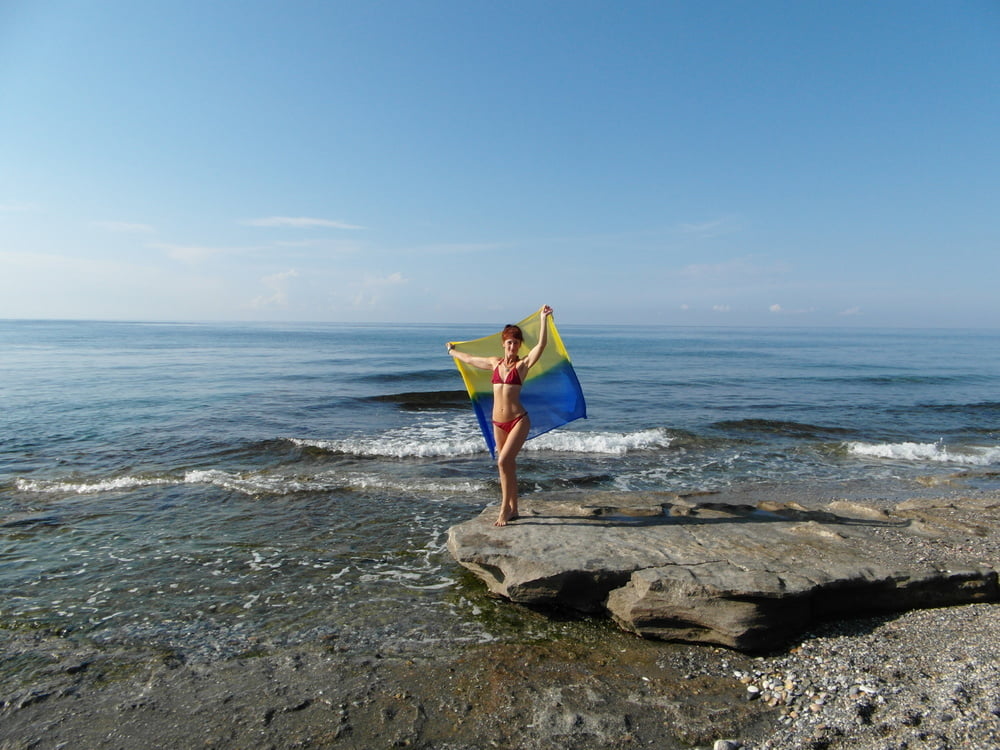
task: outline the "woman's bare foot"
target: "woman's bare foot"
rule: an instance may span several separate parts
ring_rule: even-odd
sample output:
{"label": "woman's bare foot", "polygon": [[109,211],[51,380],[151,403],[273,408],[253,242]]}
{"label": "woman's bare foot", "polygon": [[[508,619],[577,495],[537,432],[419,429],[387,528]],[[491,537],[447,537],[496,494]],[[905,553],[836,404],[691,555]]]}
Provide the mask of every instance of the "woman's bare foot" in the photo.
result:
{"label": "woman's bare foot", "polygon": [[501,509],[500,513],[494,524],[494,526],[500,527],[505,526],[510,522],[514,521],[520,518],[517,512],[509,509]]}

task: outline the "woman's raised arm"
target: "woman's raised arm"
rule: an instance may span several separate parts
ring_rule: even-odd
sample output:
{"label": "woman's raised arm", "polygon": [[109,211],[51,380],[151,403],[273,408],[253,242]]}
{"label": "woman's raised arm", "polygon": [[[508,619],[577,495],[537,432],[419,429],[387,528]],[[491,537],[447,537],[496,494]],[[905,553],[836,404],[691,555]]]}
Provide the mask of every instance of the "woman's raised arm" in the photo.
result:
{"label": "woman's raised arm", "polygon": [[525,359],[528,368],[532,367],[540,358],[547,344],[548,331],[547,330],[547,318],[552,315],[553,310],[550,306],[544,305],[540,311],[540,323],[539,338],[535,345],[529,352]]}
{"label": "woman's raised arm", "polygon": [[452,342],[447,343],[448,352],[453,358],[457,359],[470,366],[480,369],[491,370],[495,365],[497,358],[479,357],[457,350]]}

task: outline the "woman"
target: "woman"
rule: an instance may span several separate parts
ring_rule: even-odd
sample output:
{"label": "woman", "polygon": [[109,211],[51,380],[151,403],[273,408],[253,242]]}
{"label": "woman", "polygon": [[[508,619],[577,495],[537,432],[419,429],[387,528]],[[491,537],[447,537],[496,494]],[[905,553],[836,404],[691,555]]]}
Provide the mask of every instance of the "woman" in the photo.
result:
{"label": "woman", "polygon": [[493,371],[493,408],[492,417],[502,497],[499,515],[494,525],[503,526],[518,518],[518,493],[516,473],[516,458],[527,437],[530,427],[530,419],[520,400],[520,392],[528,371],[541,357],[547,342],[547,319],[552,313],[552,308],[546,305],[540,310],[540,331],[538,341],[523,360],[517,355],[523,342],[523,335],[519,326],[507,325],[502,332],[503,357],[478,357],[458,351],[449,342],[448,353],[471,367]]}

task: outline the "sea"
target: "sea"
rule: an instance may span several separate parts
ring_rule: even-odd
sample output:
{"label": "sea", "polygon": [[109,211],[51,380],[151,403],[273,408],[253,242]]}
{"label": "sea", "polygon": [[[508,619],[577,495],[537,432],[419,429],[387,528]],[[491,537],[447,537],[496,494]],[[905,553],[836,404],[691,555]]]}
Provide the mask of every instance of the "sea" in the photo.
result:
{"label": "sea", "polygon": [[[552,636],[546,617],[498,616],[485,602],[482,585],[452,560],[445,545],[449,527],[479,514],[500,500],[496,473],[446,343],[495,333],[491,325],[206,324],[57,321],[0,321],[0,638],[36,631],[94,646],[159,648],[192,659],[218,659],[326,640],[361,653],[403,653],[438,648],[452,651],[498,639]],[[934,486],[965,494],[1000,488],[1000,332],[989,330],[923,330],[595,326],[558,323],[587,400],[589,416],[528,442],[519,461],[520,494],[540,501],[552,490],[701,493],[768,488],[791,500],[802,491],[835,498],[846,492],[874,497],[915,496]]]}

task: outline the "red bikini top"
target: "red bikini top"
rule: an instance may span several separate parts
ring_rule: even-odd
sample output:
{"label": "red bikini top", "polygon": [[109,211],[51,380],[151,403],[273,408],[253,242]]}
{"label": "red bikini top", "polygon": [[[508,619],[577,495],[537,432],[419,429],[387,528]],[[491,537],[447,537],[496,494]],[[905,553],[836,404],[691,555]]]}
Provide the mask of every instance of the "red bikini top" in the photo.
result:
{"label": "red bikini top", "polygon": [[491,383],[494,384],[499,384],[522,385],[521,377],[516,366],[509,368],[506,378],[501,378],[499,371],[500,363],[494,368]]}

